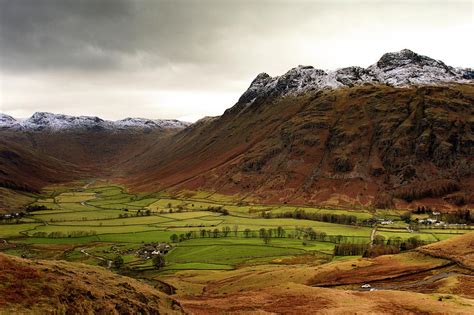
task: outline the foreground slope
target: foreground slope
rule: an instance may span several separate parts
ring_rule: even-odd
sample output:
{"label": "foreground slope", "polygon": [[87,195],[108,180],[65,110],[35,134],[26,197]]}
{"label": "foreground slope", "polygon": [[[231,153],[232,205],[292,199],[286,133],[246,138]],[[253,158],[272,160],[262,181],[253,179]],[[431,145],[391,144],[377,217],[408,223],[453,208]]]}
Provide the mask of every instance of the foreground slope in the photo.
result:
{"label": "foreground slope", "polygon": [[89,313],[123,314],[131,313],[152,314],[165,313],[170,314],[181,313],[180,306],[163,294],[150,287],[136,280],[114,274],[101,268],[60,261],[33,261],[6,255],[0,253],[0,313],[30,313],[35,314],[42,313],[91,314]]}
{"label": "foreground slope", "polygon": [[[471,270],[465,268],[463,257],[471,252],[474,233],[465,235],[400,254],[381,256],[374,258],[356,258],[344,261],[336,261],[318,266],[302,264],[284,266],[272,265],[246,267],[232,271],[220,272],[183,272],[168,276],[165,280],[178,288],[177,299],[186,311],[194,314],[271,313],[298,314],[316,313],[329,314],[351,313],[362,314],[437,314],[441,313],[470,314],[474,311],[474,278]],[[362,290],[360,285],[370,283],[375,291]]]}
{"label": "foreground slope", "polygon": [[474,233],[467,233],[467,234],[440,242],[428,245],[418,249],[418,251],[437,257],[448,259],[450,259],[461,265],[474,271]]}

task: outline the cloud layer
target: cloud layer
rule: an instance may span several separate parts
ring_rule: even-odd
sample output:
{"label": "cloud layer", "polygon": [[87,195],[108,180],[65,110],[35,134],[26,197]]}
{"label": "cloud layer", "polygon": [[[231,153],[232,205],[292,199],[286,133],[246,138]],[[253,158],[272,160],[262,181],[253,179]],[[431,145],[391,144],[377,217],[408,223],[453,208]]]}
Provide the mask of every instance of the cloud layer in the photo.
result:
{"label": "cloud layer", "polygon": [[225,1],[79,0],[0,0],[0,60],[2,85],[0,99],[0,110],[18,116],[26,116],[35,111],[43,110],[75,114],[91,114],[116,119],[131,116],[142,116],[158,118],[196,117],[219,114],[234,103],[256,74],[264,71],[276,76],[299,64],[310,64],[322,68],[333,68],[354,65],[366,66],[376,61],[384,52],[408,48],[444,61],[455,66],[471,66],[473,45],[469,38],[473,31],[473,6],[471,1],[459,2],[440,2],[426,1],[412,2],[364,1]]}

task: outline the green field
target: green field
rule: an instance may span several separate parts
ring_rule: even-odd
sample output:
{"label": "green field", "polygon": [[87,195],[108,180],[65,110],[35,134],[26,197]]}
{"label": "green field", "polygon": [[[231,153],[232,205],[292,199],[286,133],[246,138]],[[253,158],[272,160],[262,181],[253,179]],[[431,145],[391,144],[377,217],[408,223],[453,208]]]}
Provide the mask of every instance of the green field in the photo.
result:
{"label": "green field", "polygon": [[[102,260],[113,260],[116,253],[108,249],[115,247],[132,250],[123,254],[124,262],[130,269],[152,269],[151,260],[137,256],[138,249],[150,243],[171,243],[171,236],[180,241],[172,243],[173,249],[165,256],[167,263],[164,270],[224,270],[233,269],[243,264],[256,264],[277,263],[283,259],[301,256],[332,258],[334,248],[337,242],[369,244],[372,227],[360,223],[371,218],[391,218],[395,223],[390,227],[381,226],[376,233],[387,238],[407,239],[414,236],[426,242],[434,242],[468,232],[468,229],[425,229],[411,233],[406,228],[407,224],[399,219],[403,211],[391,210],[368,211],[314,208],[290,205],[267,205],[244,203],[235,196],[225,196],[202,191],[194,192],[185,191],[173,196],[165,192],[139,195],[129,193],[120,186],[95,186],[87,188],[79,188],[60,186],[47,188],[44,193],[38,195],[33,205],[44,206],[48,209],[31,212],[29,216],[21,219],[19,224],[0,224],[0,238],[22,246],[36,246],[35,251],[48,250],[49,246],[65,246],[64,258],[97,264]],[[355,225],[349,225],[301,219],[274,217],[280,214],[302,210],[310,214],[329,214],[355,216],[359,222]],[[307,233],[308,229],[325,235],[323,239],[311,239]],[[272,234],[265,242],[261,235],[261,229],[272,230]],[[25,251],[9,248],[10,253],[20,253]],[[276,236],[277,228],[283,231],[283,235]],[[86,256],[81,250],[86,250],[91,256]],[[215,210],[226,209],[226,214]],[[338,256],[333,259],[344,259]]]}

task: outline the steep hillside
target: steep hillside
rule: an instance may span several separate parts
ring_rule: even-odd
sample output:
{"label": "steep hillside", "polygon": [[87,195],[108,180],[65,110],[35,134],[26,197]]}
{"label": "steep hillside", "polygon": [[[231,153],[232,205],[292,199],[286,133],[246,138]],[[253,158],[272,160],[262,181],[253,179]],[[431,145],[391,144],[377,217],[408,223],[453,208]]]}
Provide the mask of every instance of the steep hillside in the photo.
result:
{"label": "steep hillside", "polygon": [[173,314],[178,314],[182,313],[180,306],[167,296],[136,280],[114,274],[101,268],[60,261],[33,261],[0,254],[0,313],[43,314],[89,314],[93,313],[110,314],[156,314],[160,313]]}
{"label": "steep hillside", "polygon": [[473,156],[474,144],[473,126],[474,85],[456,84],[440,86],[425,86],[395,87],[371,84],[337,89],[327,89],[282,97],[265,95],[257,97],[249,103],[244,98],[221,117],[190,127],[164,142],[165,151],[159,146],[152,148],[123,167],[129,170],[124,181],[139,190],[147,190],[173,187],[178,188],[217,190],[221,193],[247,195],[266,202],[305,202],[336,205],[374,205],[378,207],[407,206],[408,201],[424,199],[423,202],[448,207],[473,203]]}
{"label": "steep hillside", "polygon": [[16,190],[33,192],[38,190],[47,184],[63,181],[69,181],[84,175],[85,171],[72,164],[43,153],[28,146],[18,144],[14,141],[8,140],[3,137],[0,140],[0,187],[16,189]]}

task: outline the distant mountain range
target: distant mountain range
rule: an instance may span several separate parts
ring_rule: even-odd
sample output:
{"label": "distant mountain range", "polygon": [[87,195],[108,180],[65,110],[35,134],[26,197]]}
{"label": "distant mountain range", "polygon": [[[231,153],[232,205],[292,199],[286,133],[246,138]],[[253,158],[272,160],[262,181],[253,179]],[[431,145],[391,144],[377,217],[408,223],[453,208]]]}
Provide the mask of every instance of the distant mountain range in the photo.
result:
{"label": "distant mountain range", "polygon": [[90,116],[73,116],[43,112],[38,112],[33,114],[30,118],[23,120],[18,120],[8,115],[0,113],[0,129],[8,129],[26,131],[55,131],[78,130],[113,130],[136,129],[183,129],[191,124],[177,120],[156,120],[140,118],[127,118],[122,120],[112,121],[104,120],[98,117]]}
{"label": "distant mountain range", "polygon": [[[176,121],[133,119],[111,122],[94,117],[76,117],[39,113],[20,123],[6,115],[0,117],[0,186],[36,190],[48,183],[87,177],[105,177],[124,184],[135,191],[154,191],[207,190],[237,196],[242,199],[268,203],[313,204],[334,207],[383,207],[412,208],[422,204],[442,208],[472,207],[474,203],[474,74],[472,69],[447,67],[443,62],[405,50],[384,54],[377,63],[367,68],[353,67],[330,71],[319,70],[309,66],[299,66],[278,77],[259,74],[233,107],[229,108],[222,116],[205,118],[191,125]],[[90,130],[105,131],[92,134]]]}

